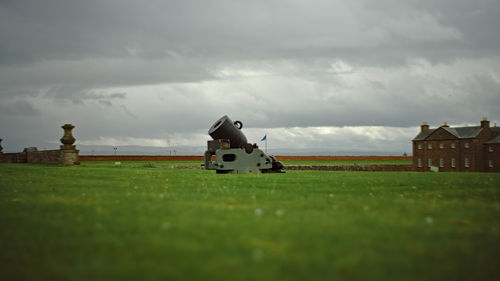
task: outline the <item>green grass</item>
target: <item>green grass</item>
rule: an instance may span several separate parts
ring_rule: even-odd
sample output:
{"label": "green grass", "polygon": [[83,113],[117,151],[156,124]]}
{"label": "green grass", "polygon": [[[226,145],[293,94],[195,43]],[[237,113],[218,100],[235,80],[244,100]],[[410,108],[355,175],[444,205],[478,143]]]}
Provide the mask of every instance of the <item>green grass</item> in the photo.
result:
{"label": "green grass", "polygon": [[500,174],[460,173],[354,172],[290,171],[285,174],[239,175],[218,175],[213,171],[190,169],[174,169],[166,162],[159,168],[139,162],[125,162],[118,166],[111,162],[83,162],[81,166],[69,167],[21,164],[0,164],[0,280],[500,280]]}

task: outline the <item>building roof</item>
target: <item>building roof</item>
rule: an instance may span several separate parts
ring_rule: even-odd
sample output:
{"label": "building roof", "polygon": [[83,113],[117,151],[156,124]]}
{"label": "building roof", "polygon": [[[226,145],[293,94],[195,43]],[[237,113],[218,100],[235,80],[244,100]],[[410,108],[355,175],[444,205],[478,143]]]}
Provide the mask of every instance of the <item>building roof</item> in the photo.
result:
{"label": "building roof", "polygon": [[488,144],[500,144],[500,135],[487,142],[485,143]]}
{"label": "building roof", "polygon": [[457,133],[455,134],[457,135],[453,134],[459,138],[474,138],[482,131],[482,127],[478,126],[473,126],[469,127],[465,127],[451,128],[447,128],[453,130]]}
{"label": "building roof", "polygon": [[429,130],[422,131],[413,139],[414,141],[421,140],[425,140],[429,135],[433,133],[436,129],[427,129]]}
{"label": "building roof", "polygon": [[461,127],[452,128],[447,126],[443,126],[436,129],[430,129],[423,131],[422,131],[412,140],[424,140],[428,137],[434,132],[440,128],[441,128],[448,132],[454,136],[460,139],[471,138],[475,138],[482,131],[482,127],[479,126]]}

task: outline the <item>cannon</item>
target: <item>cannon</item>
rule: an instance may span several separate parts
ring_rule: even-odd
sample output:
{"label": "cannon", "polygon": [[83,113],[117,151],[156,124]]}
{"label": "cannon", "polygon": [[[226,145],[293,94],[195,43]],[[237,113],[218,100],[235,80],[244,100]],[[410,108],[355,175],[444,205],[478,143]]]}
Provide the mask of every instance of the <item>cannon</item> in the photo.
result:
{"label": "cannon", "polygon": [[208,170],[216,170],[217,173],[283,173],[283,164],[273,156],[268,155],[255,144],[248,143],[247,139],[241,130],[243,126],[242,122],[238,121],[234,122],[226,115],[216,121],[210,128],[208,134],[214,139],[207,142],[207,149],[204,156],[205,160],[204,167]]}

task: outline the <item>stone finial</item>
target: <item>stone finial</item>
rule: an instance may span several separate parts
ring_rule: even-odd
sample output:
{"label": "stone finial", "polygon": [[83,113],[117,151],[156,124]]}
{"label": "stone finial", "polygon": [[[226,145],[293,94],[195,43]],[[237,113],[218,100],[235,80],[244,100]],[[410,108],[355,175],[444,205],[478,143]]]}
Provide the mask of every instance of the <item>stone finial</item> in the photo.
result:
{"label": "stone finial", "polygon": [[72,133],[72,129],[76,127],[71,124],[66,124],[61,127],[62,128],[64,129],[64,135],[60,140],[63,145],[62,145],[59,147],[63,150],[74,150],[77,148],[72,144],[74,143],[76,139],[73,137]]}

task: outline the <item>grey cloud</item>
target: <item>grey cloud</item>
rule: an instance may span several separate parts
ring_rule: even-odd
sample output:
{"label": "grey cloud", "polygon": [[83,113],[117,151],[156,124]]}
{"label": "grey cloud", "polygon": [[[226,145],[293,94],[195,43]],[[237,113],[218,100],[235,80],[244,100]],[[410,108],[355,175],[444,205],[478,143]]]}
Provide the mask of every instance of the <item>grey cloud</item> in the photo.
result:
{"label": "grey cloud", "polygon": [[137,119],[139,118],[126,107],[127,106],[121,105],[121,107],[123,111],[124,112],[130,117],[135,118],[133,119]]}
{"label": "grey cloud", "polygon": [[126,99],[127,93],[109,93],[97,90],[90,90],[79,86],[71,85],[61,85],[59,86],[52,87],[44,92],[43,97],[47,98],[51,98],[56,100],[60,103],[66,101],[70,101],[76,104],[83,104],[88,101],[96,101],[100,104],[108,106],[112,106],[112,100],[122,100]]}
{"label": "grey cloud", "polygon": [[[150,1],[143,3],[132,1],[90,1],[78,2],[56,1],[24,1],[20,0],[2,3],[2,38],[6,39],[2,45],[2,61],[44,60],[63,59],[140,57],[146,59],[156,59],[166,57],[173,51],[188,57],[211,58],[262,58],[287,54],[297,57],[304,49],[314,54],[324,49],[333,51],[344,48],[357,50],[365,55],[370,55],[372,48],[387,55],[394,54],[393,49],[404,51],[409,48],[420,56],[425,57],[431,50],[425,46],[412,45],[420,39],[431,39],[445,42],[451,40],[455,44],[449,44],[453,51],[467,53],[470,44],[481,44],[485,49],[495,50],[499,37],[492,34],[499,22],[498,15],[499,4],[491,1],[475,1],[473,5],[466,1],[417,2],[377,2],[376,6],[369,1],[360,1],[349,3],[334,1],[302,2],[236,1]],[[463,35],[463,44],[448,33],[455,31]],[[474,11],[482,11],[480,15],[469,15]]]}
{"label": "grey cloud", "polygon": [[150,61],[135,59],[109,59],[103,58],[99,60],[94,59],[74,61],[44,61],[28,66],[0,66],[0,82],[7,87],[12,88],[38,87],[86,89],[124,85],[139,85],[160,83],[202,81],[213,77],[204,63],[191,59],[176,58]]}
{"label": "grey cloud", "polygon": [[[468,1],[411,2],[401,1],[383,1],[374,5],[370,0],[347,3],[338,1],[298,2],[277,3],[266,1],[150,1],[146,4],[133,1],[95,1],[73,2],[52,0],[43,2],[18,0],[0,3],[0,34],[3,39],[0,45],[1,81],[3,85],[48,85],[59,84],[82,85],[87,88],[120,85],[141,85],[155,83],[200,81],[214,78],[208,70],[219,65],[244,60],[264,60],[301,59],[310,64],[319,58],[342,59],[358,65],[378,65],[405,64],[408,57],[421,57],[436,61],[449,61],[458,56],[476,56],[498,54],[499,36],[495,29],[500,23],[498,15],[499,4],[483,0],[471,5]],[[474,15],[472,11],[481,11],[481,15]],[[479,54],[476,47],[482,48]]]}
{"label": "grey cloud", "polygon": [[112,93],[108,96],[111,98],[121,99],[125,99],[126,97],[126,93]]}
{"label": "grey cloud", "polygon": [[99,104],[101,104],[107,106],[112,106],[112,103],[108,100],[99,100]]}
{"label": "grey cloud", "polygon": [[[0,103],[0,125],[2,130],[17,135],[19,140],[30,137],[20,130],[30,131],[45,142],[59,133],[58,125],[73,121],[77,126],[77,132],[86,137],[160,137],[173,133],[189,133],[196,130],[206,130],[212,120],[227,113],[255,128],[330,126],[414,126],[424,120],[439,124],[444,121],[460,123],[474,122],[484,115],[498,119],[500,48],[500,2],[487,0],[397,1],[244,1],[230,0],[208,1],[154,1],[140,2],[127,0],[97,1],[67,1],[59,0],[37,1],[0,1]],[[56,130],[49,135],[41,129]],[[413,60],[424,61],[421,66]]]}
{"label": "grey cloud", "polygon": [[40,115],[40,110],[35,107],[32,103],[24,100],[17,100],[15,101],[7,102],[3,103],[0,107],[0,111],[1,111],[3,116],[9,116],[15,115],[29,117]]}
{"label": "grey cloud", "polygon": [[2,87],[0,90],[0,98],[30,98],[38,96],[40,94],[40,90],[30,86],[24,87],[14,87],[6,82],[6,84],[2,85]]}

